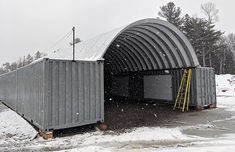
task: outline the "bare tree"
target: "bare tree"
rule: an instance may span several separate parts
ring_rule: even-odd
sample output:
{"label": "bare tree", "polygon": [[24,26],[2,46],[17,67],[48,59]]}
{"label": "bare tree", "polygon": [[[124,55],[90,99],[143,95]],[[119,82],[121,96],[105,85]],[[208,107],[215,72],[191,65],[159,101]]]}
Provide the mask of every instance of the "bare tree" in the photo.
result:
{"label": "bare tree", "polygon": [[218,21],[219,17],[218,15],[219,11],[216,7],[216,6],[215,4],[211,2],[207,2],[207,3],[201,5],[201,10],[203,14],[207,17],[207,21],[211,24],[212,24]]}

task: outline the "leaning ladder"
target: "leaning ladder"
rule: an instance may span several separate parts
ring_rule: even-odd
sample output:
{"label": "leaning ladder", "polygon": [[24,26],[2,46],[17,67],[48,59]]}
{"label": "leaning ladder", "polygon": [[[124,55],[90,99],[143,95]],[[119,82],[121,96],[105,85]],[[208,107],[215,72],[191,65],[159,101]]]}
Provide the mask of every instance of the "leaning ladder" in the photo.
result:
{"label": "leaning ladder", "polygon": [[175,110],[177,106],[178,109],[182,109],[182,113],[183,112],[185,111],[185,105],[186,107],[187,112],[189,107],[190,93],[191,80],[192,74],[192,69],[185,69],[183,75],[180,85],[179,91],[178,91],[177,95],[173,109],[174,110]]}

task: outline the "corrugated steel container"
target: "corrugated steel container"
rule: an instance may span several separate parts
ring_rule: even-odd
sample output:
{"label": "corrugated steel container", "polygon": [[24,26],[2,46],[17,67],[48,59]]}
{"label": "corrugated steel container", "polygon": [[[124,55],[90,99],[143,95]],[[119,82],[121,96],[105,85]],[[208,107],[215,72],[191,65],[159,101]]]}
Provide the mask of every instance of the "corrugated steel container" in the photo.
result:
{"label": "corrugated steel container", "polygon": [[211,105],[215,105],[217,104],[216,99],[216,91],[215,76],[215,72],[213,68],[196,68],[195,71],[195,76],[196,86],[195,90],[197,95],[196,102],[197,100],[197,106]]}
{"label": "corrugated steel container", "polygon": [[104,120],[104,96],[103,65],[102,61],[95,62],[91,61],[78,61],[74,62],[65,60],[58,60],[44,59],[40,61],[6,74],[0,76],[0,97],[3,102],[42,130],[59,129],[95,123]]}
{"label": "corrugated steel container", "polygon": [[[174,103],[178,92],[183,73],[183,69],[174,69],[170,70],[163,70],[149,71],[134,73],[128,73],[119,75],[115,75],[112,83],[115,89],[111,93],[115,96],[121,96],[125,93],[125,97],[133,98],[134,97],[130,94],[134,94],[130,92],[135,92],[135,94],[139,94],[138,99],[149,99],[165,101]],[[215,77],[214,68],[193,68],[191,84],[190,106],[201,107],[207,105],[212,105],[210,104],[216,105],[216,94],[215,81]],[[155,84],[154,79],[161,79],[163,75],[167,78],[171,78],[173,80],[162,79],[162,82]],[[143,78],[135,81],[130,81],[134,75],[138,75]],[[144,84],[138,86],[144,89],[138,90],[136,86],[139,84]],[[124,87],[118,87],[118,85],[123,85],[127,89],[120,89]],[[165,94],[164,98],[158,93]],[[131,89],[135,85],[135,90]],[[151,80],[147,79],[151,76]],[[159,90],[159,93],[155,92]],[[167,90],[167,88],[172,90]]]}

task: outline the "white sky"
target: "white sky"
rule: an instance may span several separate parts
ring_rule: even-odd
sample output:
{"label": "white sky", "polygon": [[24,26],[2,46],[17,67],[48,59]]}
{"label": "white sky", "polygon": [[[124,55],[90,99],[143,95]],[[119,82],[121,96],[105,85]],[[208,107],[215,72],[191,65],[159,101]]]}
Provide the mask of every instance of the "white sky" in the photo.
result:
{"label": "white sky", "polygon": [[[45,51],[64,35],[74,26],[77,28],[77,36],[84,40],[85,40],[99,34],[143,18],[156,18],[160,7],[170,1],[168,0],[0,0],[0,64],[7,61],[11,62],[16,60],[24,55],[35,53],[37,51]],[[235,15],[234,2],[233,0],[210,0],[214,2],[219,10],[219,21],[217,24],[217,28],[227,33],[235,32],[235,22],[233,19],[233,15]],[[208,1],[203,0],[172,0],[177,6],[181,7],[183,14],[187,13],[193,15],[202,16],[200,9],[201,4]],[[59,45],[63,45],[66,43],[62,43]]]}

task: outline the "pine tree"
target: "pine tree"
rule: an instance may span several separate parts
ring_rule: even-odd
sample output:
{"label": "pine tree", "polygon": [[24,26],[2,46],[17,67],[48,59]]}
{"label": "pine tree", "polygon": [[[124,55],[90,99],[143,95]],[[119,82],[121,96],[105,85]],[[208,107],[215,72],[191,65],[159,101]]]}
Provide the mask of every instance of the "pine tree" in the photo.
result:
{"label": "pine tree", "polygon": [[36,60],[42,57],[42,56],[41,52],[38,51],[35,53],[34,60]]}
{"label": "pine tree", "polygon": [[214,25],[210,24],[204,19],[196,17],[190,17],[189,15],[185,15],[184,19],[183,32],[188,38],[194,48],[199,60],[200,64],[203,66],[212,66],[209,64],[213,62],[212,61],[211,55],[216,51],[214,50],[218,49],[217,43],[220,39],[222,34],[224,34],[222,32],[214,29]]}
{"label": "pine tree", "polygon": [[10,67],[11,65],[11,71],[13,71],[17,69],[17,64],[18,63],[15,62],[11,63]]}
{"label": "pine tree", "polygon": [[169,22],[173,24],[180,29],[181,29],[182,23],[183,25],[183,19],[179,16],[181,15],[181,11],[180,7],[176,7],[174,3],[172,2],[170,2],[165,5],[161,7],[160,6],[160,11],[158,13],[159,16],[164,18]]}
{"label": "pine tree", "polygon": [[27,65],[28,64],[29,64],[33,62],[33,58],[29,53],[26,58]]}

